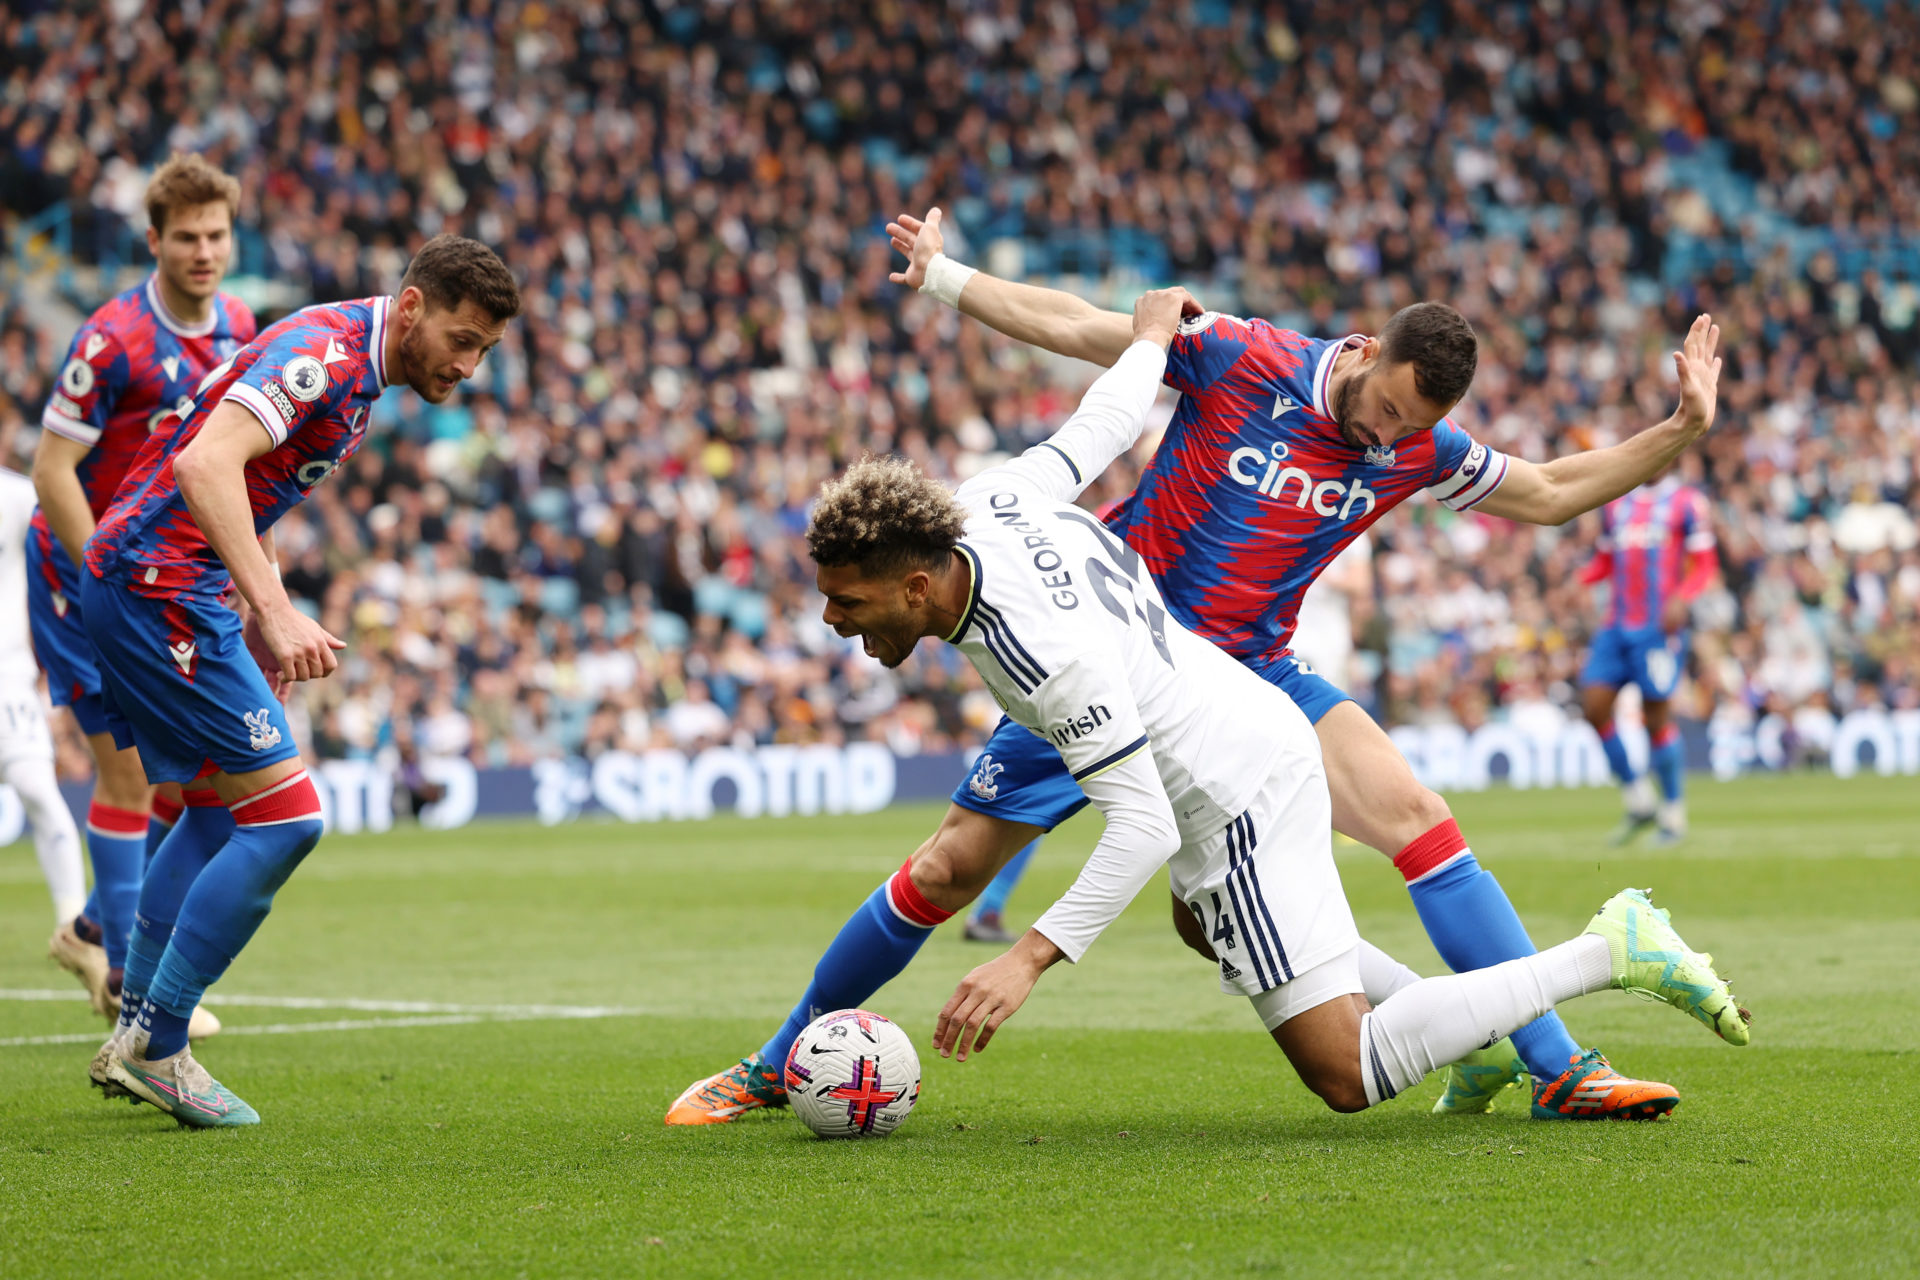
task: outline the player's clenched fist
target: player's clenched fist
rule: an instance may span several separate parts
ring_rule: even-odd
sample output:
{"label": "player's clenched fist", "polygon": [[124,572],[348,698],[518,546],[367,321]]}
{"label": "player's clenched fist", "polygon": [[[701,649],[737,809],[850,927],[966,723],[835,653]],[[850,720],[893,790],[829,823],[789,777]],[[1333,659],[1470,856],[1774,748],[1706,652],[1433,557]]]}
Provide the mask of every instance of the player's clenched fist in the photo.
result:
{"label": "player's clenched fist", "polygon": [[1136,301],[1133,316],[1133,336],[1136,341],[1143,339],[1155,341],[1163,348],[1170,346],[1182,318],[1201,314],[1202,307],[1184,287],[1175,287],[1144,292]]}
{"label": "player's clenched fist", "polygon": [[338,665],[335,650],[344,650],[347,645],[289,603],[282,608],[260,614],[258,624],[261,638],[277,666],[282,680],[296,682],[321,678],[331,673]]}

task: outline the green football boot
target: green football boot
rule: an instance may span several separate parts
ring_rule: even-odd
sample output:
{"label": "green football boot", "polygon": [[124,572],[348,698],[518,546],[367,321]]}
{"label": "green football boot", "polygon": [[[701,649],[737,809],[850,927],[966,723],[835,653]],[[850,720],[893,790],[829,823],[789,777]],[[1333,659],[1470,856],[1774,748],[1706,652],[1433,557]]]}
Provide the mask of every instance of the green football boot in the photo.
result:
{"label": "green football boot", "polygon": [[1667,910],[1654,908],[1645,890],[1626,889],[1608,899],[1584,931],[1605,939],[1609,946],[1614,987],[1648,999],[1662,1001],[1693,1016],[1730,1044],[1742,1047],[1749,1042],[1751,1015],[1737,1004],[1725,980],[1714,969],[1711,955],[1692,951],[1672,927]]}
{"label": "green football boot", "polygon": [[1530,1083],[1528,1068],[1519,1057],[1511,1038],[1504,1038],[1496,1044],[1474,1052],[1448,1066],[1445,1075],[1445,1090],[1432,1109],[1435,1114],[1483,1114],[1489,1112],[1498,1096],[1512,1085]]}

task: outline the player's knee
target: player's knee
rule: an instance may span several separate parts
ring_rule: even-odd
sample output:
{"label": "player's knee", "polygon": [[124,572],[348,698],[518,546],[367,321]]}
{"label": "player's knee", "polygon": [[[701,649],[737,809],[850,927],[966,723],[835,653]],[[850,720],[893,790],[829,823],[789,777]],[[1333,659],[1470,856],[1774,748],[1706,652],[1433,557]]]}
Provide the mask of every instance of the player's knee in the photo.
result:
{"label": "player's knee", "polygon": [[972,903],[1019,844],[1000,857],[1001,846],[1014,837],[1001,838],[995,828],[1011,826],[961,809],[962,818],[951,814],[914,855],[909,874],[914,886],[930,901],[945,910],[956,911]]}
{"label": "player's knee", "polygon": [[1315,1071],[1312,1078],[1304,1080],[1310,1089],[1330,1110],[1345,1114],[1366,1110],[1370,1104],[1359,1071],[1357,1054],[1354,1063],[1348,1068],[1323,1067]]}
{"label": "player's knee", "polygon": [[1396,845],[1402,847],[1430,831],[1435,827],[1452,819],[1450,807],[1441,796],[1418,782],[1409,770],[1395,784],[1391,784],[1372,800],[1381,819],[1389,825]]}

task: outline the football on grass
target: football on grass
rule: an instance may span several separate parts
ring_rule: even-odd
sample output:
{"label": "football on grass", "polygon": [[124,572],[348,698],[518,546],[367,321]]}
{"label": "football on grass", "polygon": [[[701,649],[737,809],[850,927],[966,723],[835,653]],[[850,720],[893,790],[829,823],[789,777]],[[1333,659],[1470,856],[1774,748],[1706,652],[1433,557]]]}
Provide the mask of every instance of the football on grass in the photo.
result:
{"label": "football on grass", "polygon": [[785,1065],[785,1085],[792,1108],[815,1133],[823,1137],[885,1137],[900,1125],[911,1111],[919,1096],[921,1073],[917,1055],[908,1035],[888,1018],[863,1010],[844,1010],[825,1014],[811,1022],[794,1042]]}

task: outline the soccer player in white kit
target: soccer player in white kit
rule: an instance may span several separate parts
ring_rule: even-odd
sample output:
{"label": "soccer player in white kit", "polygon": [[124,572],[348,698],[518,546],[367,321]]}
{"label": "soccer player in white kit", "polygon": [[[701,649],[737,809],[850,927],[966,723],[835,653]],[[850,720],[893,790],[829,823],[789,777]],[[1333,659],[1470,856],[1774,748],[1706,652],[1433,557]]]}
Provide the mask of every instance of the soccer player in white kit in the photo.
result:
{"label": "soccer player in white kit", "polygon": [[77,826],[57,786],[53,745],[38,684],[38,670],[30,644],[27,611],[25,542],[37,498],[30,478],[0,466],[0,779],[18,795],[33,830],[37,856],[51,894],[57,922],[69,920],[83,908],[87,895]]}
{"label": "soccer player in white kit", "polygon": [[958,646],[1013,720],[1052,743],[1107,825],[1076,882],[1008,952],[968,974],[940,1014],[934,1044],[964,1060],[1019,1008],[1043,971],[1063,959],[1077,962],[1162,866],[1213,944],[1223,991],[1245,995],[1308,1086],[1336,1111],[1356,1111],[1393,1097],[1432,1070],[1499,1039],[1566,999],[1611,987],[1641,990],[1687,1011],[1733,1044],[1748,1041],[1747,1021],[1707,957],[1692,952],[1638,890],[1615,895],[1578,939],[1479,971],[1401,983],[1376,1007],[1367,1007],[1360,967],[1394,965],[1359,939],[1332,860],[1330,802],[1316,734],[1287,695],[1170,618],[1140,557],[1071,500],[1140,435],[1182,313],[1200,310],[1183,289],[1147,293],[1134,309],[1134,342],[1052,439],[950,491],[902,460],[865,460],[823,488],[807,531],[828,624],[892,667],[928,635]]}

